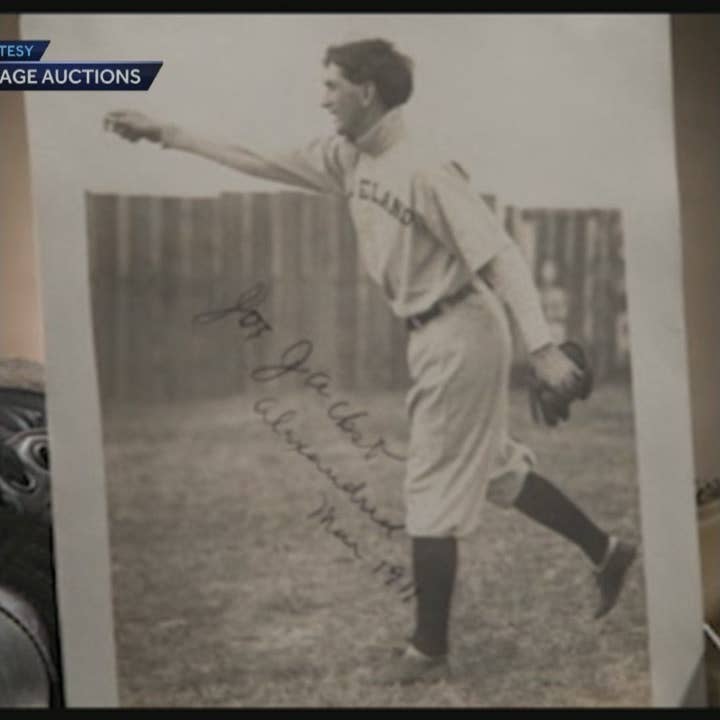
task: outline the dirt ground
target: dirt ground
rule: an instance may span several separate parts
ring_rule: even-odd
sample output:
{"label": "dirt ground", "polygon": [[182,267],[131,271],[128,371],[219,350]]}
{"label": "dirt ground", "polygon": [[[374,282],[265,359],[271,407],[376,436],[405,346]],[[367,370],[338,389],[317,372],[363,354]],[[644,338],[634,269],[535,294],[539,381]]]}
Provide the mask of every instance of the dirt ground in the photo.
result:
{"label": "dirt ground", "polygon": [[[284,426],[316,454],[301,455],[253,411],[254,398],[247,395],[185,406],[137,408],[105,407],[104,422],[121,705],[150,707],[373,706],[537,707],[544,706],[644,706],[650,701],[644,586],[641,560],[634,566],[616,609],[600,622],[592,619],[596,591],[588,565],[577,549],[515,512],[486,506],[481,532],[462,544],[451,634],[454,681],[406,689],[379,687],[372,678],[392,647],[411,630],[413,603],[408,601],[408,541],[401,532],[386,532],[317,466],[324,467],[343,483],[366,483],[362,491],[376,518],[402,523],[402,463],[382,454],[371,459],[328,419],[324,400],[289,378],[263,387],[278,400],[275,411],[296,410]],[[573,421],[557,431],[531,426],[524,393],[513,392],[512,431],[536,450],[542,472],[552,478],[604,526],[639,542],[639,516],[630,389],[623,385],[600,387],[590,401],[573,408]],[[387,394],[370,397],[343,396],[361,416],[363,442],[382,437],[390,449],[402,455],[407,432],[402,395]]]}

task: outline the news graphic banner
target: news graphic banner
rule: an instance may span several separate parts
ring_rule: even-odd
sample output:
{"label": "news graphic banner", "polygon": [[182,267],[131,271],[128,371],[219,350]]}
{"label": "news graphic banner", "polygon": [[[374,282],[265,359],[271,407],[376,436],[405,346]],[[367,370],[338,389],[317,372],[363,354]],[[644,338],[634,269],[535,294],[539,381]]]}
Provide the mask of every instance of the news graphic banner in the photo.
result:
{"label": "news graphic banner", "polygon": [[20,91],[24,90],[119,91],[145,91],[150,88],[163,63],[159,61],[81,62],[40,62],[50,42],[46,40],[0,41],[0,91],[9,90]]}
{"label": "news graphic banner", "polygon": [[47,40],[26,41],[22,42],[12,41],[4,41],[0,40],[0,62],[39,61],[42,57],[49,44]]}

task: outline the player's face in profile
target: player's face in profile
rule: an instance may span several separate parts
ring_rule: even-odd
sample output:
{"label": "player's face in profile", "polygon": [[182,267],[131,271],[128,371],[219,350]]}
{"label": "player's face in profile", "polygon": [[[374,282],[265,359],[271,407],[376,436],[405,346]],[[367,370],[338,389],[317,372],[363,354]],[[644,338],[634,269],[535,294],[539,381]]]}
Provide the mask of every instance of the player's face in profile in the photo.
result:
{"label": "player's face in profile", "polygon": [[362,93],[361,86],[350,82],[344,75],[342,69],[331,62],[324,70],[324,91],[322,107],[328,110],[333,117],[335,122],[336,131],[340,134],[352,139],[357,136],[359,129],[362,125],[364,110],[361,100]]}

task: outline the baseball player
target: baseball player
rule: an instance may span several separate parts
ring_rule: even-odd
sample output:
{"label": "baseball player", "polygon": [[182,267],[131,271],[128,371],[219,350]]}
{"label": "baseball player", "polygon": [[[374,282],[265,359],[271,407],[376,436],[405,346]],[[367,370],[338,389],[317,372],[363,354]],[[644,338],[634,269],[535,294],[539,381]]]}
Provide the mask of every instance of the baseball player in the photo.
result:
{"label": "baseball player", "polygon": [[176,125],[158,122],[138,112],[120,111],[108,113],[104,125],[129,141],[150,140],[166,148],[201,156],[254,176],[346,198],[367,272],[382,290],[393,312],[405,321],[409,330],[407,357],[412,384],[407,396],[410,436],[404,490],[407,531],[411,538],[414,580],[417,587],[415,629],[400,657],[391,660],[379,679],[385,683],[409,683],[446,677],[449,667],[448,627],[457,567],[457,541],[477,530],[484,500],[519,511],[576,544],[591,563],[599,590],[598,618],[614,606],[637,549],[604,531],[537,470],[534,453],[511,437],[508,428],[509,376],[513,352],[506,307],[513,316],[526,346],[533,376],[566,413],[570,401],[583,394],[584,372],[553,341],[528,267],[519,249],[470,184],[461,164],[432,156],[422,139],[406,130],[402,109],[413,91],[412,62],[384,39],[369,39],[329,47],[324,58],[324,107],[334,119],[335,134],[286,153],[266,153],[197,137]]}

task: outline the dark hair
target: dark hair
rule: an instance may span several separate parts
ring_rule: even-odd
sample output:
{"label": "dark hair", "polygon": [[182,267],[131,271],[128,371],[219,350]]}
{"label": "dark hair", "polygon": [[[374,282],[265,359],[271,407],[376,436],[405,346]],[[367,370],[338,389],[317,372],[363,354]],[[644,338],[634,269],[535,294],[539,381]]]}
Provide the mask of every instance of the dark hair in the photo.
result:
{"label": "dark hair", "polygon": [[389,41],[381,39],[368,39],[329,47],[326,52],[324,62],[325,66],[333,63],[342,69],[344,76],[351,82],[357,84],[370,81],[374,83],[381,101],[389,109],[403,104],[410,98],[413,88],[413,64],[410,58],[398,52]]}

